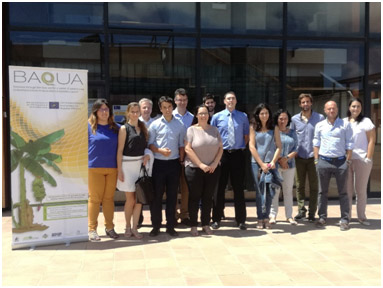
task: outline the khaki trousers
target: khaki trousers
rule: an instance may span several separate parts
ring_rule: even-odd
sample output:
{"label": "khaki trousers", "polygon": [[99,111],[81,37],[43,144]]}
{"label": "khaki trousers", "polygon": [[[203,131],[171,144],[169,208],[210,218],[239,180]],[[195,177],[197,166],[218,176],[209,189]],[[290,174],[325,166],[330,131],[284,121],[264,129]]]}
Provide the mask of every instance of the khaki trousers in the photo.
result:
{"label": "khaki trousers", "polygon": [[102,212],[103,210],[105,228],[108,230],[114,229],[113,219],[114,215],[114,194],[116,189],[117,177],[117,168],[88,168],[88,187],[89,191],[88,210],[88,223],[89,231],[97,230],[98,223],[97,221],[100,209],[100,205],[102,205]]}
{"label": "khaki trousers", "polygon": [[352,209],[352,198],[355,191],[356,199],[357,217],[361,220],[367,220],[365,212],[367,201],[367,187],[370,174],[372,167],[372,163],[365,163],[363,160],[353,159],[350,165],[348,170],[347,189],[349,200],[350,208],[349,219],[350,221],[352,217],[351,213]]}

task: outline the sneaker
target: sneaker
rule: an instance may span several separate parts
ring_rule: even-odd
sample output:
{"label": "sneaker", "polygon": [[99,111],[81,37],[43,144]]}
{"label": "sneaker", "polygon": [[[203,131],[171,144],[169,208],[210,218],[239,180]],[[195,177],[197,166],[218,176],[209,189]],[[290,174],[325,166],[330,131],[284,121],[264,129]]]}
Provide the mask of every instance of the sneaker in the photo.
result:
{"label": "sneaker", "polygon": [[89,241],[93,242],[97,242],[101,240],[99,236],[95,230],[90,231],[88,233]]}
{"label": "sneaker", "polygon": [[213,222],[210,226],[214,229],[219,229],[220,227],[220,223],[218,222]]}
{"label": "sneaker", "polygon": [[297,225],[297,222],[292,218],[288,218],[287,221],[292,225]]}
{"label": "sneaker", "polygon": [[340,222],[340,229],[341,231],[345,231],[349,230],[349,224],[346,222]]}
{"label": "sneaker", "polygon": [[119,235],[116,233],[114,229],[108,230],[105,228],[106,235],[113,239],[115,239],[119,238]]}
{"label": "sneaker", "polygon": [[270,217],[269,223],[272,224],[276,224],[276,218],[274,217]]}
{"label": "sneaker", "polygon": [[326,221],[322,218],[320,218],[316,223],[316,227],[319,228],[324,228],[326,224]]}
{"label": "sneaker", "polygon": [[293,218],[296,220],[300,220],[306,218],[306,212],[300,212]]}
{"label": "sneaker", "polygon": [[360,219],[358,219],[359,223],[364,226],[369,226],[372,224],[370,222],[365,219],[364,220]]}

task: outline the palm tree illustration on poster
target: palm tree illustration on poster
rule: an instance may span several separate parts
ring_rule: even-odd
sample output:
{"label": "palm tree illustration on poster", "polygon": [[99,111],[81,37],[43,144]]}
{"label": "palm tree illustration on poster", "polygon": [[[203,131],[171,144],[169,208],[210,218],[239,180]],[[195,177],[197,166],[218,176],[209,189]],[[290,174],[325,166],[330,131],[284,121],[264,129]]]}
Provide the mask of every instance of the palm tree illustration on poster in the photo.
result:
{"label": "palm tree illustration on poster", "polygon": [[[34,216],[33,207],[37,207],[38,212],[46,195],[45,190],[45,182],[53,187],[57,187],[57,183],[54,177],[50,174],[48,170],[52,170],[56,173],[60,174],[62,173],[57,164],[62,161],[62,156],[57,154],[51,153],[51,144],[58,142],[64,135],[64,129],[62,129],[34,140],[25,140],[20,135],[11,130],[11,174],[19,167],[20,195],[19,202],[12,204],[12,211],[13,233],[21,233],[31,231],[42,231],[48,229],[49,226],[37,223],[34,223]],[[25,173],[31,173],[35,178],[30,188],[26,184]],[[40,202],[40,204],[30,204],[32,200],[27,198],[27,189],[31,190],[35,201]]]}

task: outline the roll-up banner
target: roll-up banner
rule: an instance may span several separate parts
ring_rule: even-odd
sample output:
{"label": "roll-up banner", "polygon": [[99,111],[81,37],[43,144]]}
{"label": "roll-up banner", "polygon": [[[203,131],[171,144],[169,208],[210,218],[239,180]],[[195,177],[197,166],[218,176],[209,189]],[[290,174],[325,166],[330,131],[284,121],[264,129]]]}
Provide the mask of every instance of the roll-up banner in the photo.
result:
{"label": "roll-up banner", "polygon": [[9,66],[10,93],[11,165],[12,213],[12,249],[64,243],[68,245],[72,242],[87,241],[88,161],[87,117],[88,113],[87,92],[87,70]]}

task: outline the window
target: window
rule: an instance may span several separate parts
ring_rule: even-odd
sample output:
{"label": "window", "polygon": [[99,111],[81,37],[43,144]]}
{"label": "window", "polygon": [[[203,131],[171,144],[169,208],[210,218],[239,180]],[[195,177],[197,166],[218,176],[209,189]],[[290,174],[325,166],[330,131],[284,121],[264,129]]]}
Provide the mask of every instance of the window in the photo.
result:
{"label": "window", "polygon": [[[111,34],[110,53],[110,58],[111,100],[116,104],[127,104],[132,101],[137,101],[144,97],[152,99],[165,95],[173,97],[176,89],[181,87],[188,90],[189,104],[192,108],[195,100],[195,40],[190,38],[163,36],[143,36]],[[154,105],[153,109],[158,109],[157,105]]]}
{"label": "window", "polygon": [[201,24],[202,32],[207,33],[219,33],[242,34],[249,34],[253,33],[264,34],[282,34],[282,17],[283,3],[255,3],[213,2],[203,2],[201,5]]}
{"label": "window", "polygon": [[239,110],[245,111],[251,114],[255,106],[262,102],[268,103],[272,106],[277,107],[280,93],[279,68],[279,57],[281,41],[268,41],[264,40],[260,41],[248,40],[206,38],[201,41],[202,45],[201,58],[202,68],[201,66],[202,93],[210,92],[217,96],[217,105],[223,105],[223,97],[226,92],[232,90],[236,93],[238,101],[237,106]]}
{"label": "window", "polygon": [[72,30],[82,28],[89,26],[97,26],[102,27],[103,23],[103,3],[9,3],[10,11],[10,25],[21,26],[54,27],[70,26]]}
{"label": "window", "polygon": [[369,9],[370,13],[369,24],[370,36],[372,37],[376,37],[380,38],[381,36],[381,3],[379,2],[371,2],[373,3],[369,3],[370,7]]}
{"label": "window", "polygon": [[109,11],[109,25],[112,27],[123,27],[135,29],[150,29],[158,31],[170,31],[191,30],[195,30],[196,4],[194,3],[158,2],[152,3],[146,2],[142,3],[136,2],[114,3],[108,3]]}
{"label": "window", "polygon": [[363,81],[364,69],[363,48],[362,44],[356,43],[340,43],[332,42],[328,43],[309,41],[288,41],[287,62],[287,109],[293,114],[300,112],[297,102],[299,94],[304,93],[311,93],[314,98],[313,109],[323,114],[323,107],[326,102],[331,99],[335,99],[338,103],[339,111],[341,117],[345,117],[348,105],[348,97],[347,90],[351,90],[355,95],[362,95],[363,91]]}
{"label": "window", "polygon": [[364,24],[365,4],[356,2],[352,3],[319,3],[321,2],[305,3],[297,2],[295,3],[288,3],[288,33],[296,35],[321,36],[339,36],[343,37],[350,36],[364,36]]}
{"label": "window", "polygon": [[17,32],[11,32],[10,36],[12,44],[11,49],[11,65],[41,67],[53,67],[73,69],[84,69],[88,70],[88,80],[99,80],[104,78],[102,69],[103,57],[102,48],[104,44],[104,39],[102,35],[96,34],[66,33],[40,32],[19,31]]}

